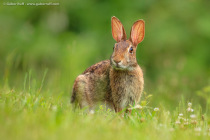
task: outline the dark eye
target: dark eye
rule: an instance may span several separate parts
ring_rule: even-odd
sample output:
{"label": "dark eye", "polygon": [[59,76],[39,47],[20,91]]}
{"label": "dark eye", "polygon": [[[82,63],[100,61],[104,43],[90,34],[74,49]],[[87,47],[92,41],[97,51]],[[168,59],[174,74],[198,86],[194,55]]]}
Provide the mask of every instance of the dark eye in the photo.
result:
{"label": "dark eye", "polygon": [[133,47],[130,47],[129,52],[129,53],[133,53]]}

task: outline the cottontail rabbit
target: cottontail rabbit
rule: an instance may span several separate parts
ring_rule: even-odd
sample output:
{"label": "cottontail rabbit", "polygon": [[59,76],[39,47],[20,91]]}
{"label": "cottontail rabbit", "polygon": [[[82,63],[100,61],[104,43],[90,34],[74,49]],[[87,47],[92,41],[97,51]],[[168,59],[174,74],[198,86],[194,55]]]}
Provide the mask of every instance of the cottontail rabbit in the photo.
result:
{"label": "cottontail rabbit", "polygon": [[71,103],[78,104],[80,108],[87,107],[91,110],[95,108],[97,104],[106,104],[109,108],[113,109],[118,112],[125,108],[129,107],[129,105],[136,105],[140,100],[141,94],[143,90],[144,84],[143,74],[142,70],[138,64],[136,58],[136,53],[137,45],[143,40],[145,32],[145,24],[143,20],[137,20],[132,26],[130,34],[130,38],[127,40],[125,31],[123,26],[119,19],[113,17],[111,18],[112,34],[113,38],[118,42],[114,44],[114,49],[110,60],[105,60],[98,63],[88,68],[80,75],[76,79],[74,83],[72,92]]}

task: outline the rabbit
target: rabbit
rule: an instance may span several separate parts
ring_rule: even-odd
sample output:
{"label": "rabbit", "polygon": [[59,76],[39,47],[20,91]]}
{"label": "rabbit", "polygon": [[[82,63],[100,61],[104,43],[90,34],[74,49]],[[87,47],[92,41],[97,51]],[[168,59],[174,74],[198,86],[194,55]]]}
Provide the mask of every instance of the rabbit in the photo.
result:
{"label": "rabbit", "polygon": [[144,20],[137,20],[132,26],[130,34],[130,38],[127,40],[125,29],[119,19],[114,16],[111,19],[112,35],[114,39],[118,43],[115,43],[112,54],[109,60],[105,60],[95,64],[88,68],[80,75],[76,79],[73,86],[72,94],[71,99],[71,103],[82,108],[87,107],[91,111],[95,109],[97,105],[102,104],[106,105],[109,108],[116,112],[119,112],[131,106],[136,105],[140,102],[141,95],[143,91],[144,85],[143,71],[138,64],[136,58],[136,53],[137,45],[144,39],[145,31],[145,24]]}

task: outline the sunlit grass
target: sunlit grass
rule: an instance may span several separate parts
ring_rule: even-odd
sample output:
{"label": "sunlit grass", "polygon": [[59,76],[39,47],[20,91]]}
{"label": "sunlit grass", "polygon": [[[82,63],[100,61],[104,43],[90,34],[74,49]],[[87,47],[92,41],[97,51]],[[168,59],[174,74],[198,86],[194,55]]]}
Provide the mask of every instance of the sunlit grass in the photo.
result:
{"label": "sunlit grass", "polygon": [[[61,97],[55,95],[51,96],[40,90],[42,86],[41,86],[35,90],[30,90],[30,86],[22,91],[17,91],[14,89],[6,89],[2,88],[0,94],[0,133],[1,139],[60,139],[64,138],[79,139],[179,139],[177,138],[186,139],[191,139],[210,138],[210,130],[208,118],[205,111],[202,111],[201,107],[190,102],[185,101],[184,99],[179,103],[177,103],[177,109],[173,111],[166,110],[164,106],[156,107],[151,107],[149,103],[152,96],[149,94],[144,93],[141,104],[139,106],[131,107],[131,114],[127,114],[123,112],[117,114],[107,109],[103,106],[100,106],[94,113],[85,113],[84,111],[80,110],[73,111],[68,98]],[[43,79],[41,83],[43,83]]]}

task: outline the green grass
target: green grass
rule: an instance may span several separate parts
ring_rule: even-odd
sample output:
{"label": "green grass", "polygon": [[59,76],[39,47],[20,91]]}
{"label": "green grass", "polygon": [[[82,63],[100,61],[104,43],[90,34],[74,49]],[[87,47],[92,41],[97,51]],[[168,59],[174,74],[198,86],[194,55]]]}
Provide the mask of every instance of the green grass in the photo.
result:
{"label": "green grass", "polygon": [[[171,1],[161,0],[157,2],[153,0],[143,1],[138,0],[132,1],[104,1],[94,0],[90,1],[78,0],[72,0],[68,1],[62,1],[59,6],[3,6],[0,1],[0,140],[62,139],[162,139],[210,139],[210,110],[210,67],[209,63],[210,57],[210,34],[209,1],[194,0],[182,1]],[[121,115],[106,110],[101,106],[93,115],[85,113],[81,110],[73,112],[70,103],[70,93],[75,78],[87,68],[96,63],[110,58],[115,41],[112,37],[110,20],[113,15],[120,19],[124,26],[128,36],[132,25],[137,19],[144,19],[146,24],[145,35],[145,39],[138,47],[136,54],[136,58],[144,73],[145,86],[144,88],[146,92],[141,100],[142,109],[133,110],[132,114],[122,117],[123,111]],[[189,101],[193,104],[189,110],[194,109],[193,113],[187,111]],[[159,111],[154,111],[155,108],[159,108]],[[17,2],[19,0],[9,0]]]}
{"label": "green grass", "polygon": [[[149,103],[152,96],[145,93],[142,99],[140,108],[134,109],[134,107],[130,115],[123,112],[117,114],[106,109],[102,106],[92,114],[85,113],[84,111],[80,110],[73,111],[70,103],[69,102],[69,98],[57,95],[51,95],[46,92],[41,90],[41,88],[37,88],[37,90],[31,90],[31,87],[25,88],[26,80],[24,83],[24,90],[20,90],[18,91],[4,87],[0,88],[0,136],[2,140],[17,139],[25,140],[30,139],[45,139],[92,139],[166,139],[210,139],[210,130],[207,111],[202,111],[202,109],[199,105],[189,104],[184,100],[177,104],[176,110],[172,111],[166,110],[164,106],[160,106],[157,108],[149,106]],[[193,109],[193,112],[187,111],[189,107],[189,110]],[[43,78],[41,86],[42,88],[44,78]],[[48,92],[53,91],[51,88]]]}

